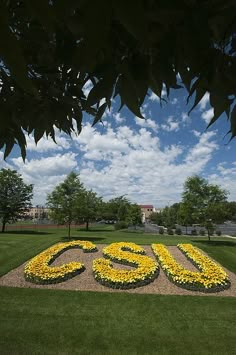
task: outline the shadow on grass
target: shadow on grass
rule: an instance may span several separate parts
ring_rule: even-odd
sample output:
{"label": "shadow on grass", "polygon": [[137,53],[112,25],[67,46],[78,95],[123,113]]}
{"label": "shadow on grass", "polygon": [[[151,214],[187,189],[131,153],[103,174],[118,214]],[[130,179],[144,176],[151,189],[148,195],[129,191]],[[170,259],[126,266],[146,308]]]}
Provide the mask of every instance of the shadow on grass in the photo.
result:
{"label": "shadow on grass", "polygon": [[236,243],[232,241],[216,241],[200,240],[191,240],[191,242],[196,243],[212,246],[218,246],[220,247],[225,246],[236,247]]}
{"label": "shadow on grass", "polygon": [[22,230],[18,231],[20,230],[8,231],[10,230],[7,231],[3,233],[0,234],[3,235],[13,235],[11,234],[18,235],[48,235],[53,233],[47,232],[43,232],[28,230]]}
{"label": "shadow on grass", "polygon": [[85,241],[89,241],[94,242],[104,240],[106,240],[106,238],[98,237],[73,237],[73,235],[70,239],[67,237],[62,237],[61,240],[65,242],[80,240]]}

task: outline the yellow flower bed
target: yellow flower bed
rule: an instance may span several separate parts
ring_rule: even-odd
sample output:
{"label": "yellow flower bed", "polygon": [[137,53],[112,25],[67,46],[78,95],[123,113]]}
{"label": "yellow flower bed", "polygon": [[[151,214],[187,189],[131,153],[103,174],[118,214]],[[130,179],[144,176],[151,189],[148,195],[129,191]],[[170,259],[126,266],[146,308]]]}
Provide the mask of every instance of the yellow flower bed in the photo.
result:
{"label": "yellow flower bed", "polygon": [[154,260],[142,254],[145,254],[144,249],[134,243],[129,243],[122,242],[118,243],[113,243],[103,249],[104,256],[116,262],[136,267],[137,268],[132,270],[122,269],[114,269],[111,261],[103,258],[95,259],[93,262],[93,271],[95,279],[104,286],[121,289],[128,289],[146,285],[154,280],[157,276],[159,272],[159,266]]}
{"label": "yellow flower bed", "polygon": [[80,273],[85,270],[84,264],[77,262],[71,262],[60,266],[52,267],[49,266],[58,256],[64,252],[69,249],[76,248],[81,248],[85,252],[92,252],[97,251],[96,247],[93,243],[85,241],[71,241],[73,242],[61,243],[57,244],[49,248],[38,255],[29,261],[25,267],[24,272],[25,279],[33,283],[40,284],[47,284],[58,283],[66,280]]}
{"label": "yellow flower bed", "polygon": [[179,286],[187,289],[200,291],[207,292],[217,292],[227,288],[230,286],[230,281],[228,276],[221,266],[217,264],[212,260],[206,256],[202,254],[200,250],[190,244],[179,244],[178,246],[180,250],[184,253],[189,260],[193,262],[196,267],[201,271],[197,272],[190,271],[186,269],[177,262],[169,252],[165,246],[161,244],[152,244],[152,249],[154,253],[161,265],[161,266],[168,277],[172,282]]}

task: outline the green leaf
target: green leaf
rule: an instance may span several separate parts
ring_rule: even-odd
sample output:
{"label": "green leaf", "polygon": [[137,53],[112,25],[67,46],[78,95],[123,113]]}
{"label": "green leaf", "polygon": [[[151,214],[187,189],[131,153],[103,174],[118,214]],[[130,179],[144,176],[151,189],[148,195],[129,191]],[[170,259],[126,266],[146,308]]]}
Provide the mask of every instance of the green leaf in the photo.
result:
{"label": "green leaf", "polygon": [[144,118],[140,110],[140,106],[138,98],[136,91],[136,88],[133,81],[123,75],[122,75],[119,80],[120,80],[120,94],[122,101],[137,117]]}
{"label": "green leaf", "polygon": [[[128,2],[125,0],[115,0],[112,2],[115,13],[117,20],[124,26],[127,31],[139,41],[145,40],[147,33],[147,23],[145,20],[145,15],[144,9],[143,2],[139,1],[136,1],[135,4],[132,2]],[[135,6],[135,11],[134,9]]]}
{"label": "green leaf", "polygon": [[207,127],[208,129],[219,117],[219,116],[225,112],[229,112],[230,110],[230,105],[232,104],[233,100],[226,97],[222,97],[213,93],[211,93],[210,96],[210,103],[211,105],[214,109],[214,115]]}
{"label": "green leaf", "polygon": [[37,19],[45,28],[51,32],[54,30],[54,24],[55,18],[53,10],[51,5],[49,5],[49,1],[48,0],[44,0],[36,1],[32,2],[32,0],[25,0],[25,3],[29,12],[31,16]]}
{"label": "green leaf", "polygon": [[105,98],[110,99],[112,95],[113,89],[113,83],[111,78],[110,77],[106,77],[108,78],[98,81],[96,84],[90,91],[87,100],[87,105],[89,106],[93,106],[93,105],[98,103],[102,98]]}
{"label": "green leaf", "polygon": [[6,8],[0,3],[0,44],[1,42],[0,51],[0,55],[18,84],[28,93],[36,95],[36,91],[28,77],[28,73],[25,60],[23,56],[21,48],[19,42],[16,38],[12,31],[10,30]]}
{"label": "green leaf", "polygon": [[92,127],[99,121],[101,121],[101,119],[107,107],[107,103],[106,102],[100,106],[96,114],[93,122]]}
{"label": "green leaf", "polygon": [[230,120],[231,126],[230,130],[231,134],[230,142],[235,136],[236,138],[236,103],[231,113]]}
{"label": "green leaf", "polygon": [[37,144],[38,142],[43,136],[45,132],[45,128],[41,126],[40,127],[36,127],[34,131],[34,135],[35,143]]}
{"label": "green leaf", "polygon": [[188,113],[189,115],[195,107],[196,107],[203,97],[207,91],[208,90],[204,89],[201,87],[202,83],[200,79],[197,79],[193,85],[192,86],[189,95],[187,99],[187,103],[188,102],[190,97],[192,96],[194,92],[196,93],[195,98],[194,104],[193,105]]}

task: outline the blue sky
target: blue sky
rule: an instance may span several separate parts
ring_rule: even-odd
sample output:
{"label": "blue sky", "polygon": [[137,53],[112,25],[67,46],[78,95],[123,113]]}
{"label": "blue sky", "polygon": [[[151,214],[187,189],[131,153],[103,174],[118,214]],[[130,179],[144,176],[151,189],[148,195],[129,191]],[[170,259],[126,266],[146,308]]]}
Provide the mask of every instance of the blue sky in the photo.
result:
{"label": "blue sky", "polygon": [[[119,102],[113,102],[112,110],[106,113],[102,124],[97,124],[93,129],[91,126],[92,118],[86,115],[80,136],[73,135],[72,139],[57,131],[56,135],[58,144],[45,137],[36,146],[32,137],[27,137],[27,158],[24,165],[16,146],[6,162],[3,161],[3,153],[0,151],[1,167],[7,167],[18,170],[26,182],[34,184],[34,204],[45,204],[47,194],[73,170],[80,175],[81,180],[87,188],[91,188],[106,200],[117,196],[126,194],[131,201],[141,204],[152,204],[157,208],[180,201],[184,182],[188,176],[199,174],[213,183],[219,184],[230,192],[229,200],[236,200],[236,161],[235,156],[236,138],[229,143],[230,135],[224,137],[230,128],[226,117],[222,116],[212,127],[206,130],[207,124],[212,116],[212,109],[209,103],[209,95],[205,95],[199,104],[188,117],[187,113],[191,107],[192,101],[186,106],[187,93],[184,89],[172,90],[167,104],[163,103],[161,108],[158,97],[151,93],[145,100],[142,111],[145,120],[136,117],[125,107],[118,113]],[[86,94],[91,88],[89,83],[84,89]],[[166,99],[166,92],[164,87],[162,95]]]}

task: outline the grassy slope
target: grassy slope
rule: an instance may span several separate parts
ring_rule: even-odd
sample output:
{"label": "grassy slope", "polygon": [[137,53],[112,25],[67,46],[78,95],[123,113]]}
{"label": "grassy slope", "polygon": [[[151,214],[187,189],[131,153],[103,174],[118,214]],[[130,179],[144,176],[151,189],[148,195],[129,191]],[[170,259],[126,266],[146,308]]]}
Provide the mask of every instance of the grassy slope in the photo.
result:
{"label": "grassy slope", "polygon": [[49,234],[46,232],[31,232],[28,231],[21,233],[13,233],[15,232],[0,234],[0,276],[14,268],[20,265],[24,262],[45,249],[51,245],[56,243],[60,239],[57,234]]}
{"label": "grassy slope", "polygon": [[[0,290],[0,322],[1,326],[0,349],[1,354],[108,354],[177,354],[232,354],[236,344],[235,336],[236,318],[236,299],[211,296],[207,297],[118,294],[30,289],[2,288]],[[73,231],[73,236],[92,240],[96,243],[109,243],[120,240],[127,241],[133,241],[140,244],[148,244],[152,242],[163,243],[173,245],[179,242],[191,242],[203,249],[228,268],[228,264],[236,271],[235,259],[236,245],[234,241],[214,239],[211,243],[206,242],[206,238],[173,237],[127,233],[98,230],[89,232],[79,231]],[[0,236],[0,272],[3,273],[15,267],[55,242],[65,240],[65,230],[50,230],[47,235],[38,230],[38,234],[26,233],[18,234],[10,232]]]}
{"label": "grassy slope", "polygon": [[22,289],[0,288],[0,320],[2,327],[0,341],[0,353],[6,354],[125,354],[231,354],[236,346],[235,330],[236,322],[236,298],[202,297],[139,295],[47,290]]}

